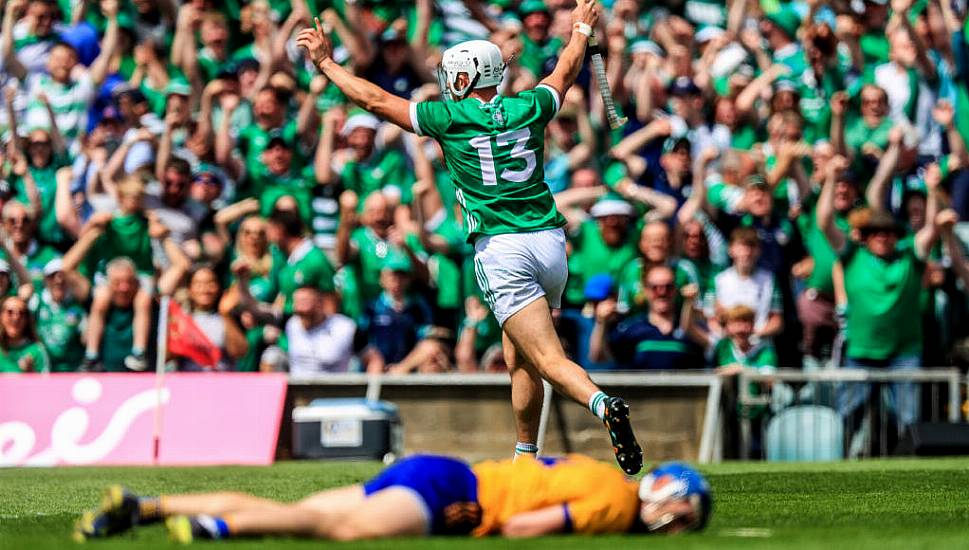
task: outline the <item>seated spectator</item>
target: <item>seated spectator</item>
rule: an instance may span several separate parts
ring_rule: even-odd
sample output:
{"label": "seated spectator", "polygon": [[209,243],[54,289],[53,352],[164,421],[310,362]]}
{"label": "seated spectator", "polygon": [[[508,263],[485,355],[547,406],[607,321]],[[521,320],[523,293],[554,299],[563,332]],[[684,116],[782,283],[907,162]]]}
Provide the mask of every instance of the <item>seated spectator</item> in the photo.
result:
{"label": "seated spectator", "polygon": [[398,253],[387,258],[380,272],[380,285],[382,290],[379,296],[368,305],[363,314],[360,329],[367,333],[367,348],[361,355],[369,374],[389,373],[400,374],[426,368],[429,361],[440,348],[436,341],[425,339],[426,333],[430,330],[433,320],[430,308],[421,296],[410,292],[412,266],[409,259]]}
{"label": "seated spectator", "polygon": [[[618,368],[626,370],[670,370],[702,367],[702,357],[693,346],[680,322],[680,316],[675,304],[676,291],[674,270],[667,265],[655,265],[647,271],[644,280],[647,310],[624,320],[619,321],[616,300],[611,298],[597,303],[595,326],[591,335],[590,356],[594,361],[602,361],[611,357],[616,361]],[[693,307],[691,302],[687,307]]]}
{"label": "seated spectator", "polygon": [[[222,286],[215,270],[211,266],[202,265],[193,269],[188,278],[187,306],[186,312],[212,345],[220,351],[220,360],[214,369],[220,371],[234,370],[235,361],[245,355],[248,350],[248,343],[242,327],[231,314],[236,301],[222,297]],[[211,369],[197,363],[189,358],[179,358],[178,371],[194,372]]]}
{"label": "seated spectator", "polygon": [[738,305],[743,305],[755,311],[755,334],[760,337],[770,337],[780,332],[783,328],[780,293],[770,272],[757,267],[760,251],[760,242],[754,229],[750,228],[739,228],[732,231],[728,253],[733,262],[733,266],[723,271],[714,278],[713,292],[707,296],[706,313],[710,327],[716,333],[720,333],[722,325],[721,317],[728,309]]}
{"label": "seated spectator", "polygon": [[325,373],[348,372],[353,354],[353,346],[356,327],[352,320],[340,314],[327,314],[323,301],[323,294],[317,286],[302,286],[293,292],[293,315],[287,322],[278,347],[269,347],[263,355],[261,370],[267,371],[288,369],[292,379]]}
{"label": "seated spectator", "polygon": [[0,301],[0,373],[25,372],[41,372],[45,373],[50,371],[50,364],[47,353],[42,344],[38,339],[33,320],[28,309],[26,302],[19,297],[11,296]]}
{"label": "seated spectator", "polygon": [[86,312],[81,302],[77,299],[75,287],[79,274],[64,272],[62,259],[56,258],[49,261],[43,270],[43,288],[32,295],[28,302],[29,310],[35,321],[37,333],[48,354],[51,372],[72,372],[78,370],[84,355],[84,345],[82,336],[87,330]]}
{"label": "seated spectator", "polygon": [[27,278],[23,278],[18,274],[18,285],[30,285],[38,288],[42,286],[44,277],[43,272],[48,262],[61,256],[53,247],[43,244],[36,239],[36,214],[31,208],[16,200],[12,200],[4,204],[2,211],[3,227],[1,233],[5,238],[5,242],[0,245],[0,256],[9,262],[13,262],[12,267],[18,271],[21,265],[25,271]]}

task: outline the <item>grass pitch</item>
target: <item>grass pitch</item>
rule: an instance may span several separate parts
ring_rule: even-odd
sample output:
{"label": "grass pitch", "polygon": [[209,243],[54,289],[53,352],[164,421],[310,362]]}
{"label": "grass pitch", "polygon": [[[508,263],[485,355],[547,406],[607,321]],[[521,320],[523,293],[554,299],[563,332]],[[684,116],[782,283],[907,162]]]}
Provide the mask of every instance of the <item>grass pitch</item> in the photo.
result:
{"label": "grass pitch", "polygon": [[[861,549],[969,548],[969,459],[897,460],[797,465],[753,463],[732,463],[703,467],[713,487],[716,500],[712,522],[703,534],[673,537],[548,537],[527,542],[527,548],[607,548],[614,550],[637,547],[664,549],[712,548]],[[97,502],[102,487],[118,481],[143,494],[232,489],[290,501],[317,490],[364,480],[380,469],[380,464],[289,462],[266,468],[232,467],[202,468],[85,468],[0,470],[0,547],[4,549],[74,548],[69,536],[75,517]],[[497,539],[475,540],[442,538],[381,541],[338,545],[342,547],[394,549],[526,547],[522,543]],[[98,549],[171,547],[161,526],[152,526],[112,540],[87,542],[89,548]],[[317,548],[337,544],[281,538],[228,542],[229,548]]]}

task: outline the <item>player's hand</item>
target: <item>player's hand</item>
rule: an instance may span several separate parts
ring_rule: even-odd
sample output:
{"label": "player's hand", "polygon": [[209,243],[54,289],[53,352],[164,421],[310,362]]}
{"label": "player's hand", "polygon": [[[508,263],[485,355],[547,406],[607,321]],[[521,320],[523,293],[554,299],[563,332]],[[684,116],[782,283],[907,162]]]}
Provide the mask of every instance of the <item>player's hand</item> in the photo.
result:
{"label": "player's hand", "polygon": [[576,8],[572,12],[572,24],[581,23],[587,24],[594,28],[598,22],[599,14],[596,0],[578,0]]}
{"label": "player's hand", "polygon": [[331,57],[332,51],[332,47],[330,42],[324,31],[319,18],[314,18],[314,27],[303,29],[297,36],[296,45],[306,50],[308,56],[315,66],[319,67],[323,62]]}

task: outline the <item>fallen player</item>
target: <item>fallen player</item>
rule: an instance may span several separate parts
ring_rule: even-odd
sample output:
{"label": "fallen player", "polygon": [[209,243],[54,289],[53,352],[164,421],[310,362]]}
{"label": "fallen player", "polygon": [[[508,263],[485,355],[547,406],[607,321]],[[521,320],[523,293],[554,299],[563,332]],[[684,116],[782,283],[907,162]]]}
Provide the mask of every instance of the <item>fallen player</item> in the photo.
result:
{"label": "fallen player", "polygon": [[77,523],[74,536],[78,541],[120,534],[138,526],[165,521],[171,538],[184,544],[195,540],[276,535],[337,540],[352,540],[425,535],[454,535],[527,537],[558,533],[671,533],[703,529],[710,517],[712,500],[708,484],[700,473],[680,463],[665,463],[651,470],[640,482],[629,479],[613,467],[577,453],[560,459],[520,457],[516,460],[486,461],[470,467],[462,461],[442,456],[422,455],[406,458],[389,467],[368,482],[320,492],[294,503],[284,503],[235,492],[140,497],[118,485],[106,489],[100,508],[85,513]]}

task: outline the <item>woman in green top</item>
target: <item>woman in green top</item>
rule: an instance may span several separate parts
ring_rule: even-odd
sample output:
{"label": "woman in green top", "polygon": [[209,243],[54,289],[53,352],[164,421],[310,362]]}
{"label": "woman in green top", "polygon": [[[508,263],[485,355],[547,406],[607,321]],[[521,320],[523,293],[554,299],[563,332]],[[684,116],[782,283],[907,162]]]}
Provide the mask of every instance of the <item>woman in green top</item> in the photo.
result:
{"label": "woman in green top", "polygon": [[15,296],[9,296],[0,303],[0,373],[31,372],[49,372],[49,363],[46,351],[38,341],[36,331],[25,301]]}

